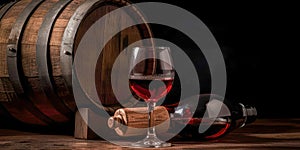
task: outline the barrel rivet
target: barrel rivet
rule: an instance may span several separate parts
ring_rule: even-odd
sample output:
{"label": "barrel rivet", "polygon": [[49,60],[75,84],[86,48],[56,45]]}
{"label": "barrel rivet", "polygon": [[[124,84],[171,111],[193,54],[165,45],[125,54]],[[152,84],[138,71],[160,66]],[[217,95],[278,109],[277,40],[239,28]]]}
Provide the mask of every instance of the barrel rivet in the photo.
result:
{"label": "barrel rivet", "polygon": [[17,50],[13,48],[9,48],[8,50],[15,53],[16,51]]}
{"label": "barrel rivet", "polygon": [[70,52],[65,50],[64,53],[66,55],[72,55],[72,53]]}

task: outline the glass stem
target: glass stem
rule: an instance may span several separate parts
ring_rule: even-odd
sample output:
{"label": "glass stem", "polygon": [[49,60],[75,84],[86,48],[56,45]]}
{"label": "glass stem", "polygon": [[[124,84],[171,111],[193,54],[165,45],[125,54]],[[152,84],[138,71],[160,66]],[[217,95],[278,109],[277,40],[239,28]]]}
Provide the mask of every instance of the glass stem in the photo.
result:
{"label": "glass stem", "polygon": [[156,137],[155,128],[155,122],[154,113],[154,109],[156,105],[156,103],[154,102],[149,102],[147,103],[148,107],[148,114],[149,112],[148,118],[148,122],[149,120],[148,125],[149,125],[148,128],[147,138],[154,138]]}

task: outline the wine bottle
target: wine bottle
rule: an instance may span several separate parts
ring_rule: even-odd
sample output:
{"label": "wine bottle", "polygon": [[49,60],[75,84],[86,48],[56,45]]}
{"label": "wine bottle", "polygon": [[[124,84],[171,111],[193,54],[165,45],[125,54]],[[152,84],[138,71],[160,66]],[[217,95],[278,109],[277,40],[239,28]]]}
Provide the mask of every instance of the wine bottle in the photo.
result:
{"label": "wine bottle", "polygon": [[[187,137],[203,139],[215,139],[225,135],[235,129],[240,128],[255,121],[257,114],[256,108],[254,107],[244,105],[240,103],[236,104],[231,102],[226,99],[222,100],[223,98],[217,95],[211,94],[204,94],[202,95],[196,95],[199,97],[199,101],[197,105],[192,105],[195,103],[190,103],[189,98],[184,100],[179,104],[164,106],[159,106],[155,108],[155,124],[158,132],[161,133],[166,132],[173,133],[177,133],[179,127],[184,127],[177,136],[186,138]],[[147,108],[123,108],[116,111],[115,115],[108,120],[108,126],[116,131],[119,136],[133,136],[145,134],[146,130],[145,130],[147,122]]]}
{"label": "wine bottle", "polygon": [[234,103],[217,95],[213,94],[204,94],[200,95],[196,95],[200,98],[197,105],[192,105],[195,104],[188,101],[191,99],[186,99],[178,106],[173,109],[172,107],[164,106],[171,112],[170,115],[171,125],[168,132],[173,132],[179,126],[185,125],[185,126],[178,135],[181,137],[188,137],[204,139],[215,139],[223,136],[235,129],[240,128],[255,121],[257,116],[257,111],[255,107],[244,105],[241,103]]}

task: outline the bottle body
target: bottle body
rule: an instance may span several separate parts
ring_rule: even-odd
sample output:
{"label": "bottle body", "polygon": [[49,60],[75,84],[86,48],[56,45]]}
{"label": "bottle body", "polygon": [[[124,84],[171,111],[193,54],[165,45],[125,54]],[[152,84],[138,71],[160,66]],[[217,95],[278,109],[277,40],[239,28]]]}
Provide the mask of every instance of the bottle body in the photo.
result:
{"label": "bottle body", "polygon": [[174,129],[180,128],[181,126],[185,127],[178,133],[179,137],[188,137],[204,139],[215,139],[223,136],[235,129],[240,128],[255,121],[257,114],[256,107],[246,106],[240,103],[236,104],[229,101],[217,95],[209,94],[204,94],[199,96],[199,101],[197,105],[190,105],[194,103],[189,103],[189,99],[184,100],[181,104],[172,110],[173,109],[168,108],[169,111],[171,111],[170,116],[171,123],[170,132],[174,132]]}
{"label": "bottle body", "polygon": [[[180,137],[187,138],[185,137],[196,139],[214,139],[223,136],[230,131],[231,126],[231,122],[229,117],[223,117],[221,118],[217,118],[214,120],[210,119],[196,118],[192,118],[186,123],[184,123],[185,127],[179,132],[178,137]],[[172,121],[174,128],[180,124],[182,120],[175,119]],[[202,127],[206,128],[207,129],[202,132],[200,134],[199,129],[201,123]]]}

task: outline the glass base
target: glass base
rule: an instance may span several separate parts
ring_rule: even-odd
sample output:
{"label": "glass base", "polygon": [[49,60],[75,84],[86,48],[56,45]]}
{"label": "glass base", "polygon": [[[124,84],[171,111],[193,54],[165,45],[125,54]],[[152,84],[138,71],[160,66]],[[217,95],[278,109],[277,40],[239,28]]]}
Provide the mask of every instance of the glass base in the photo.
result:
{"label": "glass base", "polygon": [[131,146],[134,147],[144,147],[153,148],[166,147],[170,147],[171,145],[171,143],[168,143],[161,140],[156,137],[150,138],[148,138],[148,137],[144,139],[135,143],[132,143]]}

